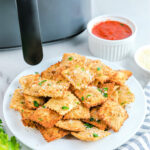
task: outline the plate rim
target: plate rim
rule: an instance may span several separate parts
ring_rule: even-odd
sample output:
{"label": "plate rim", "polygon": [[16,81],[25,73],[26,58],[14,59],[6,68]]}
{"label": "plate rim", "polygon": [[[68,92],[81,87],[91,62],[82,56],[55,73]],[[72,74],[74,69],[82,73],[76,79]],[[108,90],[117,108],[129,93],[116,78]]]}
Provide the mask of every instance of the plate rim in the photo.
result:
{"label": "plate rim", "polygon": [[[45,64],[49,62],[56,61],[58,61],[62,59],[62,57],[53,57],[55,58],[51,58],[43,61],[39,64],[34,66],[32,66],[24,70],[17,75],[11,82],[5,92],[3,99],[3,113],[4,119],[8,128],[19,141],[28,147],[32,149],[35,149],[34,145],[33,148],[31,145],[27,145],[26,142],[25,142],[18,137],[18,134],[17,137],[15,133],[9,124],[6,118],[5,105],[7,99],[6,97],[9,90],[13,84],[14,81],[22,75],[20,74],[24,74],[24,72],[25,72],[32,69],[33,67],[33,70],[37,67]],[[141,85],[136,78],[132,75],[132,77],[136,83],[141,90],[144,97],[143,96],[144,100],[143,101],[145,109],[144,108],[144,113],[141,119],[141,121],[138,126],[134,131],[133,133],[133,130],[129,137],[125,139],[124,139],[122,143],[121,144],[117,144],[117,143],[113,145],[112,149],[114,149],[122,145],[132,137],[139,129],[144,121],[147,109],[147,105],[146,98],[144,91],[144,90]],[[86,57],[94,60],[97,59],[103,61],[101,62],[106,62],[113,65],[114,66],[120,69],[126,69],[121,66],[117,65],[113,62],[99,58],[91,56],[86,56]]]}

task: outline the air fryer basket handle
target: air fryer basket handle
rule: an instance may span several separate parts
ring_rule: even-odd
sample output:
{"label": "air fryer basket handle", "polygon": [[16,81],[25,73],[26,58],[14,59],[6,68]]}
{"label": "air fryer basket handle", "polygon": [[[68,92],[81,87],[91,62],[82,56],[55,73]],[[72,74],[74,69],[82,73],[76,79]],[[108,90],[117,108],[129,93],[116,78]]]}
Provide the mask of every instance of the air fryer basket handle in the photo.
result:
{"label": "air fryer basket handle", "polygon": [[38,7],[37,0],[16,0],[17,4],[18,16],[20,28],[20,32],[21,36],[23,53],[25,61],[29,64],[34,65],[38,64],[42,59],[43,57],[42,47],[40,33],[40,27],[39,20]]}

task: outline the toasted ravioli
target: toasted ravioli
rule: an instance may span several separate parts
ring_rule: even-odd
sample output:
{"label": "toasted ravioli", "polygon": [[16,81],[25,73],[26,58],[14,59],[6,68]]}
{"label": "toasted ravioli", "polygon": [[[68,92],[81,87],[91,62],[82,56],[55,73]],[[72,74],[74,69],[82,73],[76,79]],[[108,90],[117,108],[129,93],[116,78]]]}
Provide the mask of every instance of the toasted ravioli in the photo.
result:
{"label": "toasted ravioli", "polygon": [[54,124],[62,118],[62,116],[55,112],[47,108],[43,108],[41,107],[37,109],[36,109],[33,114],[32,116],[31,114],[30,120],[31,120],[38,123],[44,127],[46,128],[50,128],[54,126]]}
{"label": "toasted ravioli", "polygon": [[34,110],[25,109],[23,110],[25,111],[21,112],[22,120],[23,125],[26,126],[33,128],[38,128],[39,125],[35,122],[30,120],[31,115],[34,113]]}
{"label": "toasted ravioli", "polygon": [[113,72],[110,79],[111,82],[114,82],[119,85],[123,85],[124,84],[127,79],[128,81],[128,79],[132,74],[133,73],[127,70],[116,70],[118,71],[113,71]]}
{"label": "toasted ravioli", "polygon": [[55,111],[61,115],[64,115],[70,111],[74,108],[78,106],[78,102],[79,104],[80,102],[72,93],[68,91],[64,97],[62,98],[53,98],[48,101],[45,105],[46,107],[50,109]]}
{"label": "toasted ravioli", "polygon": [[118,101],[119,98],[118,91],[114,91],[110,96],[110,98],[113,102],[114,101],[118,103],[119,99]]}
{"label": "toasted ravioli", "polygon": [[23,89],[24,94],[26,94],[32,96],[41,97],[39,96],[48,97],[62,97],[65,93],[68,88],[69,88],[68,85],[67,85],[63,83],[57,83],[56,81],[44,79],[37,75],[28,75],[26,76],[25,76],[21,78],[20,79],[20,83]]}
{"label": "toasted ravioli", "polygon": [[47,79],[51,80],[51,78],[52,80],[55,73],[56,75],[56,71],[59,66],[60,66],[60,62],[57,63],[53,65],[52,65],[41,73],[41,77]]}
{"label": "toasted ravioli", "polygon": [[62,120],[58,121],[55,125],[55,126],[66,130],[73,131],[84,131],[85,129],[85,127],[83,123],[79,120]]}
{"label": "toasted ravioli", "polygon": [[45,128],[40,129],[40,131],[46,141],[49,142],[53,141],[57,139],[59,139],[65,136],[66,135],[70,134],[69,133],[68,131],[55,127],[50,128],[44,129]]}
{"label": "toasted ravioli", "polygon": [[81,66],[73,66],[63,71],[62,74],[74,87],[75,89],[79,89],[87,87],[89,83],[90,84],[94,79],[94,74],[91,72],[90,71],[88,68]]}
{"label": "toasted ravioli", "polygon": [[90,112],[90,117],[91,115],[90,119],[83,120],[83,121],[91,124],[102,130],[104,130],[108,127],[107,126],[104,122],[105,121],[100,120],[98,115],[98,111],[100,107],[98,105],[97,107],[93,107]]}
{"label": "toasted ravioli", "polygon": [[66,114],[65,113],[64,119],[89,119],[90,117],[90,113],[89,108],[86,107],[81,104],[79,104],[78,107],[77,107]]}
{"label": "toasted ravioli", "polygon": [[80,65],[83,66],[85,62],[86,59],[85,56],[82,56],[75,53],[65,53],[63,56],[61,63],[62,66],[70,67],[70,66],[78,64],[76,65]]}
{"label": "toasted ravioli", "polygon": [[101,130],[97,128],[93,127],[92,128],[88,128],[84,131],[79,132],[75,133],[77,132],[71,132],[72,135],[79,139],[83,141],[96,141],[105,137],[111,134],[110,132]]}
{"label": "toasted ravioli", "polygon": [[99,105],[103,103],[104,103],[107,98],[102,95],[101,91],[99,91],[99,89],[97,87],[93,86],[88,86],[87,88],[79,90],[76,90],[75,93],[77,96],[87,108],[88,108]]}
{"label": "toasted ravioli", "polygon": [[23,94],[21,89],[16,89],[11,100],[10,104],[10,108],[11,108],[17,111],[22,112],[25,108],[25,102]]}
{"label": "toasted ravioli", "polygon": [[128,115],[125,109],[117,103],[113,101],[109,100],[108,100],[101,106],[103,107],[100,107],[98,115],[99,115],[99,118],[103,120],[108,126],[108,127],[112,128],[115,132],[118,132],[121,127],[126,119],[128,118]]}
{"label": "toasted ravioli", "polygon": [[129,86],[123,85],[119,87],[118,94],[118,100],[120,105],[125,106],[125,105],[130,103],[133,102],[134,102],[134,98],[135,98],[133,93],[132,93],[128,87]]}
{"label": "toasted ravioli", "polygon": [[42,98],[31,96],[24,94],[25,102],[25,106],[29,109],[36,109],[40,106],[44,104],[44,102],[45,102],[43,98]]}

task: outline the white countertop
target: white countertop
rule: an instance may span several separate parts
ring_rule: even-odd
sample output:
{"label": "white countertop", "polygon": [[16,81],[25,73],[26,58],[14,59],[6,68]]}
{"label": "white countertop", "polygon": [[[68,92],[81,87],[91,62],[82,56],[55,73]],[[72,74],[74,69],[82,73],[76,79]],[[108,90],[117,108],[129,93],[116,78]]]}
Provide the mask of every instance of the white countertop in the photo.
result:
{"label": "white countertop", "polygon": [[[108,14],[112,13],[115,14],[123,15],[129,17],[134,20],[137,24],[138,28],[137,39],[137,41],[135,45],[135,49],[130,53],[130,55],[123,60],[115,63],[123,67],[132,71],[134,75],[144,88],[146,84],[150,79],[150,74],[147,73],[140,69],[135,63],[133,57],[133,55],[137,48],[142,45],[146,44],[150,44],[150,20],[149,16],[150,12],[148,5],[150,6],[150,0],[144,0],[143,2],[139,0],[132,0],[132,2],[129,0],[123,2],[123,0],[115,0],[116,4],[119,4],[116,6],[112,7],[112,9],[109,8],[114,4],[110,1],[108,0],[104,0],[102,4],[102,0],[94,0],[93,5],[94,8],[93,15],[94,16],[107,13]],[[0,119],[1,117],[3,121],[4,120],[2,112],[2,103],[4,94],[7,88],[15,76],[30,66],[25,63],[23,59],[22,54],[21,48],[16,48],[18,49],[0,51]],[[43,46],[44,56],[43,60],[49,59],[55,57],[57,57],[61,55],[65,52],[74,52],[78,53],[82,55],[88,55],[90,56],[91,54],[88,49],[87,34],[86,30],[83,33],[73,38],[55,43],[47,44]],[[123,8],[127,8],[128,6],[128,10],[126,12]],[[11,135],[10,131],[6,128],[7,132]],[[28,148],[23,147],[24,150]],[[120,6],[120,9],[117,7]],[[134,7],[136,4],[136,8]]]}

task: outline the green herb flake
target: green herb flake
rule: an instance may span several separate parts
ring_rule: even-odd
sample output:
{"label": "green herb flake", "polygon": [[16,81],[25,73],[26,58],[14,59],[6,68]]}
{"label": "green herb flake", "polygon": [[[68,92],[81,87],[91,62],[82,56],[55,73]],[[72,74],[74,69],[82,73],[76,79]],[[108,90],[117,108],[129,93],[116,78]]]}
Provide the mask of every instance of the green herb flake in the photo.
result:
{"label": "green herb flake", "polygon": [[39,72],[35,72],[35,74],[39,74]]}
{"label": "green herb flake", "polygon": [[24,102],[19,102],[22,104],[24,104]]}
{"label": "green herb flake", "polygon": [[70,108],[66,106],[62,106],[63,111],[64,110],[68,110]]}
{"label": "green herb flake", "polygon": [[98,123],[99,123],[102,121],[100,120],[95,121]]}
{"label": "green herb flake", "polygon": [[2,124],[2,120],[0,118],[0,124]]}
{"label": "green herb flake", "polygon": [[124,24],[122,23],[119,24],[122,26],[124,26]]}
{"label": "green herb flake", "polygon": [[88,123],[84,123],[84,126],[87,128],[92,128],[94,126]]}
{"label": "green herb flake", "polygon": [[84,97],[82,95],[81,100],[84,101]]}
{"label": "green herb flake", "polygon": [[93,137],[98,137],[99,135],[95,133],[93,133]]}
{"label": "green herb flake", "polygon": [[97,67],[97,71],[100,71],[102,69],[99,67]]}
{"label": "green herb flake", "polygon": [[99,88],[97,88],[98,91],[102,93],[102,90]]}
{"label": "green herb flake", "polygon": [[102,89],[104,89],[104,91],[108,91],[108,88],[106,87]]}
{"label": "green herb flake", "polygon": [[35,107],[39,107],[39,105],[37,101],[35,101],[33,102]]}
{"label": "green herb flake", "polygon": [[86,70],[82,67],[81,70],[84,71]]}
{"label": "green herb flake", "polygon": [[125,102],[123,102],[119,105],[123,105],[126,104],[126,100]]}
{"label": "green herb flake", "polygon": [[45,82],[48,80],[43,80],[37,84],[41,85],[40,86]]}
{"label": "green herb flake", "polygon": [[89,94],[85,97],[88,98],[92,95]]}
{"label": "green herb flake", "polygon": [[103,93],[104,98],[105,97],[108,97],[108,94],[107,93]]}
{"label": "green herb flake", "polygon": [[68,58],[69,61],[72,61],[73,59],[72,55],[71,57]]}
{"label": "green herb flake", "polygon": [[76,104],[79,104],[79,102],[76,102]]}
{"label": "green herb flake", "polygon": [[92,116],[90,119],[90,121],[94,121],[95,120]]}
{"label": "green herb flake", "polygon": [[48,84],[48,86],[51,86],[51,84]]}
{"label": "green herb flake", "polygon": [[42,108],[46,108],[47,107],[43,105]]}

